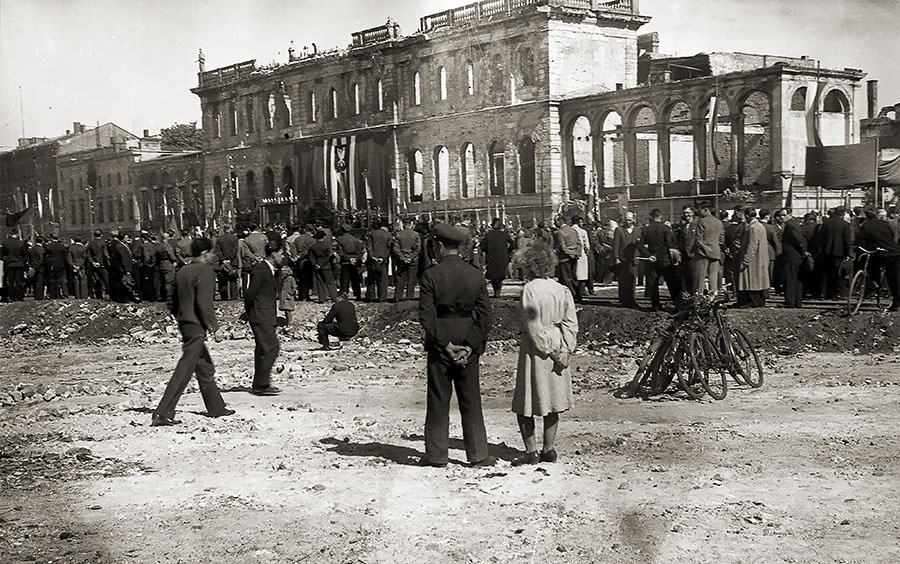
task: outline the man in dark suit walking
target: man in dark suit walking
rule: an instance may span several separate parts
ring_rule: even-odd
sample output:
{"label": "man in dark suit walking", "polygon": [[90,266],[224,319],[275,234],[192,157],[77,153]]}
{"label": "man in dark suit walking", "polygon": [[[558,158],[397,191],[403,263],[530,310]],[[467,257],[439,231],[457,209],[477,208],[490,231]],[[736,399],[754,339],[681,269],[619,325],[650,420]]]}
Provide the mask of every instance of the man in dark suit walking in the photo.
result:
{"label": "man in dark suit walking", "polygon": [[425,456],[419,463],[426,466],[444,466],[448,463],[450,398],[455,385],[462,422],[463,438],[468,462],[474,466],[493,466],[497,460],[489,454],[481,401],[479,377],[479,358],[482,353],[493,318],[486,282],[479,269],[463,261],[459,254],[459,247],[465,243],[466,235],[454,227],[441,223],[434,226],[433,234],[437,242],[441,262],[425,271],[420,283],[419,318],[425,332],[425,349],[427,353],[427,408],[425,426]]}
{"label": "man in dark suit walking", "polygon": [[265,258],[256,265],[251,273],[249,285],[244,294],[245,315],[253,333],[255,342],[254,361],[254,372],[252,392],[257,395],[275,395],[282,391],[271,384],[271,370],[276,360],[280,350],[279,342],[276,334],[278,292],[275,275],[276,269],[285,263],[284,244],[280,241],[270,241],[264,246]]}
{"label": "man in dark suit walking", "polygon": [[[649,258],[650,264],[647,269],[646,284],[647,293],[651,300],[651,310],[658,311],[662,308],[659,289],[659,279],[663,278],[667,285],[671,299],[676,307],[681,303],[681,281],[676,265],[681,259],[678,253],[675,235],[672,229],[662,221],[662,211],[654,208],[650,213],[650,222],[644,231],[641,246],[642,254]],[[673,256],[678,259],[674,262]]]}
{"label": "man in dark suit walking", "polygon": [[177,272],[173,292],[167,296],[167,306],[176,319],[183,339],[182,355],[166,388],[162,398],[152,417],[151,426],[169,426],[179,423],[174,418],[176,405],[192,377],[195,373],[208,416],[217,417],[232,415],[234,411],[226,407],[214,378],[215,369],[205,343],[207,332],[215,332],[218,328],[214,305],[215,274],[209,263],[213,258],[211,241],[206,238],[195,238],[191,244],[194,261]]}

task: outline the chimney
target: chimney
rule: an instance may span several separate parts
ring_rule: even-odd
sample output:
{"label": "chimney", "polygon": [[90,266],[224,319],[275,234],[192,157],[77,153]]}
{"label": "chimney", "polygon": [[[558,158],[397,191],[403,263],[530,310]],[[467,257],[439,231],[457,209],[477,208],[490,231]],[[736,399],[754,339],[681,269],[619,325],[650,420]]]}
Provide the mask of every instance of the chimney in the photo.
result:
{"label": "chimney", "polygon": [[66,131],[65,135],[68,136],[72,133],[71,132],[70,130],[66,130]]}
{"label": "chimney", "polygon": [[148,138],[150,137],[149,133],[149,129],[144,129],[143,132],[143,136],[144,138]]}
{"label": "chimney", "polygon": [[77,134],[82,133],[82,126],[80,122],[73,122],[73,130],[74,134]]}
{"label": "chimney", "polygon": [[878,112],[878,80],[867,80],[867,100],[868,118],[871,119],[875,118]]}

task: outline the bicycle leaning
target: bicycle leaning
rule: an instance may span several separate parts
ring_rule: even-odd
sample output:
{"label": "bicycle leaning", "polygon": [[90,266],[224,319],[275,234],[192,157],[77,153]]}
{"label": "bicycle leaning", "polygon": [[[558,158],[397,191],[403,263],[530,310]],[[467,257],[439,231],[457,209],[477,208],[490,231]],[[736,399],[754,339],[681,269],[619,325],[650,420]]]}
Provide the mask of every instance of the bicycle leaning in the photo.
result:
{"label": "bicycle leaning", "polygon": [[757,352],[744,331],[730,326],[725,307],[727,297],[714,294],[710,296],[696,296],[682,303],[669,325],[655,334],[638,367],[636,374],[624,392],[629,398],[644,392],[653,395],[662,394],[676,377],[689,398],[700,399],[706,393],[718,401],[726,396],[728,387],[727,380],[728,374],[738,383],[757,388],[763,384],[763,368]]}
{"label": "bicycle leaning", "polygon": [[857,313],[867,299],[875,298],[877,308],[881,309],[882,300],[890,298],[885,271],[883,267],[879,267],[874,277],[869,265],[871,257],[879,252],[887,252],[879,246],[873,252],[857,245],[857,248],[861,252],[860,267],[853,276],[849,287],[847,307],[847,315],[851,316]]}

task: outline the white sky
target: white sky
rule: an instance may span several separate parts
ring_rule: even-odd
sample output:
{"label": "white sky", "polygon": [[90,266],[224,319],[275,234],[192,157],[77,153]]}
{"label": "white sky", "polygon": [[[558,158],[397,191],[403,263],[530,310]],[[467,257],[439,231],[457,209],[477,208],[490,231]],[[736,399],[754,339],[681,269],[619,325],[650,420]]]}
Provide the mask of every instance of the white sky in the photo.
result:
{"label": "white sky", "polygon": [[[89,125],[111,121],[138,135],[146,128],[153,134],[174,123],[199,121],[199,99],[188,90],[197,84],[197,51],[204,48],[207,70],[254,58],[260,64],[285,60],[291,39],[299,53],[303,45],[315,42],[320,49],[348,46],[351,32],[383,24],[390,15],[407,35],[417,30],[419,17],[467,3],[461,0],[0,0],[0,150],[13,148],[22,131],[22,114],[27,137],[51,137],[63,134],[76,120]],[[896,71],[900,48],[900,0],[640,0],[641,12],[654,18],[641,32],[659,31],[662,53],[684,55],[715,50],[816,57],[827,68],[858,67],[879,81],[879,106],[900,103],[900,72]],[[865,110],[864,88],[858,100],[860,117]],[[24,113],[20,113],[20,88]]]}

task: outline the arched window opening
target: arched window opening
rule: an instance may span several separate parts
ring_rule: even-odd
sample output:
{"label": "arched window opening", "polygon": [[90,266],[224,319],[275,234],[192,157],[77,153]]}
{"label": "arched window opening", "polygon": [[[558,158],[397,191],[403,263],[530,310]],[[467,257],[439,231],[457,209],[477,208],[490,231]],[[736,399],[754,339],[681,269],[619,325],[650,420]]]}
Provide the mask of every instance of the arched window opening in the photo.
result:
{"label": "arched window opening", "polygon": [[440,146],[435,149],[433,166],[434,172],[434,200],[445,199],[449,194],[449,150],[444,146]]}
{"label": "arched window opening", "polygon": [[285,197],[292,197],[294,188],[293,187],[294,182],[293,179],[293,171],[291,165],[287,165],[283,167],[281,184],[276,192]]}
{"label": "arched window opening", "polygon": [[253,98],[251,97],[246,100],[245,116],[246,114],[246,132],[250,133],[254,132],[255,125],[254,122],[254,109]]}
{"label": "arched window opening", "polygon": [[823,112],[828,113],[842,113],[847,112],[846,99],[842,93],[838,90],[831,90],[825,97],[823,105]]}
{"label": "arched window opening", "polygon": [[256,206],[257,193],[256,192],[255,175],[254,171],[251,170],[246,172],[245,179],[245,188],[242,195],[244,200],[243,203],[245,208],[252,208]]}
{"label": "arched window opening", "polygon": [[496,54],[492,57],[491,64],[491,97],[496,101],[502,100],[506,94],[507,80],[502,57],[500,54]]}
{"label": "arched window opening", "polygon": [[415,202],[421,202],[422,198],[424,182],[423,157],[421,151],[415,150],[408,155],[410,201]]}
{"label": "arched window opening", "polygon": [[265,198],[273,198],[275,195],[275,188],[274,171],[269,167],[264,168],[264,181],[262,197]]}
{"label": "arched window opening", "polygon": [[530,47],[522,47],[519,51],[519,73],[520,81],[522,86],[532,86],[535,82],[534,50]]}
{"label": "arched window opening", "polygon": [[520,187],[520,193],[525,194],[532,194],[536,192],[535,171],[535,147],[534,140],[529,136],[520,140],[518,148],[519,157]]}
{"label": "arched window opening", "polygon": [[741,185],[763,185],[771,183],[771,146],[770,123],[770,106],[768,97],[762,92],[757,91],[750,94],[746,99],[742,107],[742,127],[739,145],[740,164],[738,174]]}
{"label": "arched window opening", "polygon": [[490,195],[504,195],[505,191],[505,155],[503,142],[495,141],[490,146],[489,150],[490,160]]}
{"label": "arched window opening", "polygon": [[585,116],[580,116],[574,122],[569,136],[570,142],[570,152],[572,160],[572,167],[570,171],[570,193],[575,196],[584,197],[588,192],[593,176],[593,144],[590,120]]}
{"label": "arched window opening", "polygon": [[415,72],[413,79],[413,101],[414,105],[421,105],[421,78],[419,72]]}
{"label": "arched window opening", "polygon": [[440,100],[447,100],[447,77],[446,68],[442,66],[439,70],[439,82],[440,96]]}
{"label": "arched window opening", "polygon": [[694,132],[690,107],[685,102],[677,102],[670,110],[668,116],[668,169],[665,176],[668,181],[688,181],[694,179]]}
{"label": "arched window opening", "polygon": [[472,143],[465,143],[461,151],[461,159],[460,163],[461,175],[461,195],[463,198],[476,197],[476,169],[474,147]]}
{"label": "arched window opening", "polygon": [[656,184],[659,180],[658,137],[656,128],[657,124],[656,115],[650,107],[644,105],[635,115],[633,124],[634,156],[634,185]]}
{"label": "arched window opening", "polygon": [[622,117],[614,110],[605,117],[602,127],[602,160],[603,164],[602,185],[607,188],[612,188],[625,185],[626,181],[626,163],[624,137],[622,129]]}
{"label": "arched window opening", "polygon": [[793,94],[791,98],[790,110],[795,111],[806,111],[806,105],[807,87],[799,87]]}

